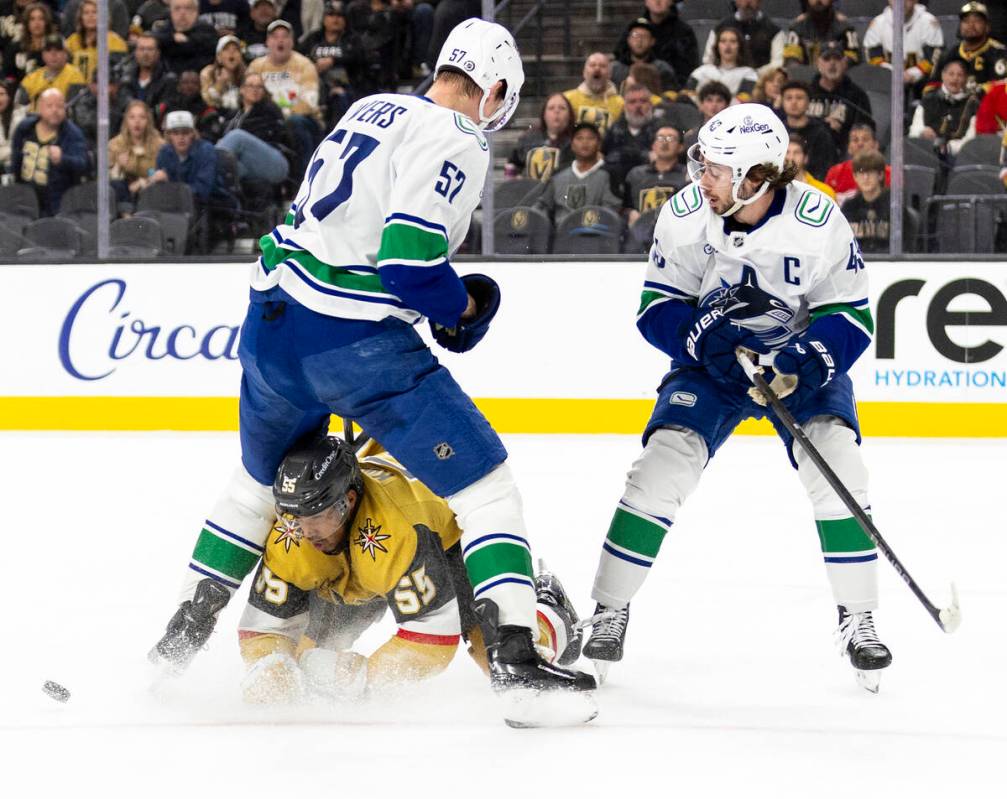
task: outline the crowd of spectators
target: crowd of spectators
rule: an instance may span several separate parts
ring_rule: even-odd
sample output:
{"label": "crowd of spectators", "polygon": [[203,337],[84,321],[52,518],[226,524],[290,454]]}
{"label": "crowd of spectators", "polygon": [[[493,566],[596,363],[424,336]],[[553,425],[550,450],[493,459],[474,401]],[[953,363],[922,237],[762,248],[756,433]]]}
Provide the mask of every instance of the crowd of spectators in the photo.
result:
{"label": "crowd of spectators", "polygon": [[[669,0],[644,0],[638,15],[614,25],[610,51],[587,54],[579,85],[544,98],[536,120],[508,150],[504,175],[538,184],[524,199],[558,227],[567,214],[588,207],[605,207],[617,215],[627,240],[630,226],[651,224],[664,201],[686,184],[685,155],[703,123],[731,103],[755,101],[776,109],[790,134],[790,157],[800,165],[802,178],[844,204],[859,196],[849,212],[882,215],[890,171],[885,164],[878,190],[873,181],[893,135],[905,134],[937,158],[936,194],[968,142],[1007,129],[1007,49],[995,36],[1007,23],[1007,5],[965,1],[957,7],[955,40],[922,2],[905,0],[904,64],[893,68],[891,1],[875,0],[872,18],[847,18],[841,0],[789,0],[790,16],[779,16],[785,0],[773,2],[773,17],[764,8],[768,0],[710,3]],[[427,76],[448,33],[457,22],[481,12],[480,0],[109,0],[109,175],[120,212],[128,215],[146,190],[161,182],[187,182],[213,238],[234,239],[248,216],[289,202],[318,143],[357,98]],[[96,177],[98,120],[97,35],[98,0],[0,0],[0,165],[4,183],[19,182],[35,189],[41,214],[57,214],[66,188]],[[863,76],[895,68],[901,70],[906,128],[893,134],[888,125],[889,88]],[[886,247],[887,219],[864,231],[865,249]],[[725,17],[696,24],[698,8]],[[1007,182],[1007,146],[999,179]]]}
{"label": "crowd of spectators", "polygon": [[[763,10],[763,0],[734,0],[733,13],[702,29],[706,38],[700,42],[689,19],[696,20],[696,2],[687,20],[674,0],[647,0],[639,16],[629,21],[609,52],[593,52],[585,59],[581,85],[547,99],[538,128],[527,131],[509,157],[506,176],[543,181],[546,188],[530,195],[557,230],[566,214],[596,204],[621,214],[624,243],[646,243],[647,235],[630,236],[633,224],[653,224],[656,198],[666,198],[683,185],[685,156],[703,123],[729,104],[758,101],[775,109],[790,134],[789,158],[799,164],[801,178],[844,205],[857,230],[866,251],[888,250],[889,171],[884,154],[895,132],[890,130],[892,23],[892,0],[877,0],[874,18],[852,21],[841,13],[841,0],[793,0],[793,19],[770,18]],[[939,194],[963,146],[984,134],[1003,135],[1007,124],[1007,48],[993,36],[994,25],[1004,23],[1007,13],[972,0],[956,6],[957,40],[945,42],[940,21],[916,0],[905,0],[904,41],[905,62],[901,68],[907,142],[932,154],[936,164],[931,195]],[[641,169],[655,182],[640,190]],[[669,150],[675,150],[675,170],[668,165]],[[601,191],[601,174],[608,176],[608,191]],[[1007,159],[1004,155],[1002,179],[1007,182]]]}
{"label": "crowd of spectators", "polygon": [[[395,91],[402,80],[418,80],[428,74],[444,39],[454,24],[481,11],[479,0],[347,0],[108,0],[109,118],[108,174],[119,214],[129,216],[142,193],[162,182],[188,183],[200,224],[209,226],[209,234],[189,242],[190,248],[236,237],[244,224],[242,210],[282,209],[290,199],[318,142],[356,99],[378,91]],[[41,216],[59,215],[62,196],[73,184],[96,179],[98,123],[98,0],[0,0],[0,167],[4,184],[21,183],[34,189]]]}

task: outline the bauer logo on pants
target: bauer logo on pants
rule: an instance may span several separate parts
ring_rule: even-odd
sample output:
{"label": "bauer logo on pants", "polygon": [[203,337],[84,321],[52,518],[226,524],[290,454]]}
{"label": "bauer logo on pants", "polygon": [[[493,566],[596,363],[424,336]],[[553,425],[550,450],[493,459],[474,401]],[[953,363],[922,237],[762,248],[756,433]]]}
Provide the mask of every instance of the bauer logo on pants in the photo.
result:
{"label": "bauer logo on pants", "polygon": [[695,406],[697,401],[697,397],[694,393],[682,391],[675,391],[669,399],[669,404],[691,407]]}

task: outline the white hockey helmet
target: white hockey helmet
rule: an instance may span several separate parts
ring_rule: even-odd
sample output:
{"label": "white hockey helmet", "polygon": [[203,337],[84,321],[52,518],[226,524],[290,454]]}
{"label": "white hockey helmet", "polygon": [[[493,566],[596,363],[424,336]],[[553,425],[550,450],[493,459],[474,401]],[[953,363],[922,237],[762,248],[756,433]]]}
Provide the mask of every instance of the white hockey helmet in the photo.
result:
{"label": "white hockey helmet", "polygon": [[[484,91],[479,106],[480,128],[491,131],[504,127],[516,110],[524,80],[523,64],[515,42],[509,31],[501,25],[477,18],[471,18],[458,24],[446,38],[435,67],[435,76],[447,67],[463,72]],[[506,88],[504,100],[499,109],[489,118],[485,113],[485,106],[490,96],[490,89],[498,81],[504,81]]]}
{"label": "white hockey helmet", "polygon": [[697,141],[687,152],[690,178],[698,183],[702,176],[707,162],[726,166],[731,169],[732,195],[735,203],[723,216],[730,216],[741,207],[757,200],[767,191],[769,184],[765,181],[752,196],[744,199],[739,198],[738,191],[751,167],[762,164],[771,165],[783,172],[790,137],[781,119],[769,107],[755,103],[743,103],[726,108],[717,114],[700,128]]}

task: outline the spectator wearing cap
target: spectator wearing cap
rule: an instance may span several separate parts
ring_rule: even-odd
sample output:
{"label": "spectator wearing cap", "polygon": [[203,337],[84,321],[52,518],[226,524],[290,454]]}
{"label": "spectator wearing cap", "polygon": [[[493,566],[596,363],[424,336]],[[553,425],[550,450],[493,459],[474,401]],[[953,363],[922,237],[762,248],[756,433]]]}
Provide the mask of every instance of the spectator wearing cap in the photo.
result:
{"label": "spectator wearing cap", "polygon": [[266,92],[262,76],[250,72],[245,77],[241,87],[241,107],[237,114],[229,121],[224,134],[215,146],[228,150],[234,154],[238,167],[238,175],[241,180],[259,181],[274,186],[288,177],[289,164],[280,147],[289,143],[282,113]]}
{"label": "spectator wearing cap", "polygon": [[137,9],[131,21],[129,38],[130,44],[134,43],[136,37],[150,32],[159,20],[170,20],[170,11],[167,0],[144,0]]}
{"label": "spectator wearing cap", "polygon": [[[890,214],[891,204],[890,191],[885,184],[886,165],[883,156],[878,151],[866,151],[855,156],[852,163],[853,174],[857,188],[856,193],[842,205],[844,216],[850,225],[864,253],[888,253],[890,246]],[[904,210],[903,231],[910,231],[908,215]]]}
{"label": "spectator wearing cap", "polygon": [[557,225],[567,214],[588,206],[603,206],[618,212],[622,203],[612,191],[610,177],[604,168],[604,161],[601,155],[601,135],[597,127],[590,123],[583,122],[575,125],[571,145],[575,160],[571,166],[559,172],[552,177],[536,205],[546,211]]}
{"label": "spectator wearing cap", "polygon": [[238,35],[245,45],[245,57],[248,62],[267,55],[268,50],[266,43],[267,34],[270,24],[279,18],[279,12],[274,0],[249,0],[250,5],[248,18]]}
{"label": "spectator wearing cap", "polygon": [[164,128],[167,140],[158,153],[156,161],[156,170],[151,177],[152,182],[182,182],[190,187],[200,215],[206,214],[212,208],[234,209],[237,205],[236,199],[227,190],[217,168],[218,158],[214,146],[198,136],[192,114],[186,110],[171,111],[165,119]]}
{"label": "spectator wearing cap", "polygon": [[126,99],[141,99],[153,110],[165,102],[172,93],[177,82],[177,76],[166,68],[160,57],[160,49],[156,38],[150,34],[142,34],[136,39],[132,57],[123,64],[119,81],[119,94]]}
{"label": "spectator wearing cap", "polygon": [[991,36],[990,12],[983,2],[966,2],[959,12],[959,46],[955,49],[949,48],[930,77],[927,91],[939,89],[944,63],[954,57],[962,58],[968,66],[967,88],[981,96],[992,87],[993,82],[1007,79],[1007,48],[999,41]]}
{"label": "spectator wearing cap", "polygon": [[805,82],[792,80],[783,85],[782,92],[782,111],[781,118],[789,133],[799,133],[806,141],[807,171],[821,181],[827,172],[837,161],[837,152],[833,137],[825,123],[809,115],[810,89]]}
{"label": "spectator wearing cap", "polygon": [[319,77],[312,60],[293,50],[294,42],[292,25],[284,20],[275,20],[269,27],[267,33],[267,55],[253,61],[249,66],[249,72],[261,75],[267,90],[286,118],[299,158],[299,171],[303,173],[321,134],[318,122],[319,116]]}
{"label": "spectator wearing cap", "polygon": [[623,55],[615,60],[611,66],[612,81],[617,87],[621,87],[629,73],[631,66],[637,63],[645,63],[653,65],[659,73],[661,85],[661,92],[679,89],[679,82],[673,68],[666,62],[656,57],[655,52],[656,39],[654,35],[654,26],[648,19],[641,17],[630,23],[626,35],[626,47]]}
{"label": "spectator wearing cap", "polygon": [[861,57],[859,35],[846,16],[836,11],[834,0],[807,0],[805,11],[797,17],[786,34],[784,49],[784,64],[804,64],[811,65],[815,63],[820,49],[825,42],[836,41],[842,42],[846,56],[851,64],[859,64]]}
{"label": "spectator wearing cap", "polygon": [[219,36],[235,35],[246,25],[249,18],[249,5],[247,0],[199,0],[199,20],[212,26]]}
{"label": "spectator wearing cap", "polygon": [[53,216],[58,210],[62,196],[66,189],[80,181],[90,168],[84,136],[78,127],[66,118],[65,99],[60,89],[51,87],[40,93],[37,113],[29,114],[15,129],[12,139],[12,170],[16,181],[34,187],[38,198],[42,216]]}
{"label": "spectator wearing cap", "polygon": [[[943,34],[938,20],[915,0],[904,0],[904,18],[902,26],[903,36],[904,62],[901,68],[903,83],[908,87],[922,86],[933,70],[935,61],[943,45]],[[873,19],[867,29],[863,42],[869,63],[892,69],[893,0],[889,0],[889,6]]]}
{"label": "spectator wearing cap", "polygon": [[[695,33],[689,24],[680,18],[674,0],[645,0],[645,7],[635,18],[643,17],[652,24],[655,40],[654,53],[656,58],[666,62],[673,68],[677,79],[681,82],[700,64],[698,44]],[[617,60],[625,61],[627,57],[628,45],[627,37],[624,33],[614,47]]]}
{"label": "spectator wearing cap", "polygon": [[865,91],[851,80],[848,74],[848,62],[842,43],[834,41],[825,43],[821,48],[817,61],[817,72],[810,86],[810,96],[809,115],[825,122],[832,134],[838,152],[845,152],[850,129],[855,123],[872,120],[872,111],[869,97]]}
{"label": "spectator wearing cap", "polygon": [[730,89],[719,81],[709,81],[700,88],[697,97],[697,105],[703,116],[702,120],[698,126],[685,132],[684,147],[686,151],[698,140],[698,129],[708,122],[718,113],[730,105],[732,100]]}
{"label": "spectator wearing cap", "polygon": [[603,139],[602,149],[606,169],[611,177],[613,192],[619,195],[623,195],[623,185],[627,175],[631,169],[647,162],[658,124],[651,99],[651,92],[646,86],[637,86],[626,90],[623,94],[624,104],[622,115],[607,130]]}
{"label": "spectator wearing cap", "polygon": [[563,92],[574,111],[575,122],[585,122],[594,125],[601,134],[621,115],[624,101],[611,80],[611,59],[606,53],[594,52],[587,57],[583,70],[583,82],[576,88]]}
{"label": "spectator wearing cap", "polygon": [[643,213],[660,208],[668,198],[691,182],[685,168],[679,161],[684,150],[682,132],[671,125],[663,125],[657,129],[651,146],[649,162],[635,167],[628,173],[625,183],[623,205],[629,225],[634,224]]}
{"label": "spectator wearing cap", "polygon": [[2,60],[6,80],[19,81],[27,74],[42,65],[42,49],[46,37],[58,32],[51,9],[45,3],[31,2],[24,9],[21,16],[20,33],[11,38],[4,47]]}
{"label": "spectator wearing cap", "polygon": [[509,177],[521,176],[545,182],[559,171],[568,167],[575,160],[570,146],[574,124],[573,108],[562,93],[553,93],[542,105],[538,125],[522,135],[512,152],[505,167],[505,175]]}
{"label": "spectator wearing cap", "polygon": [[[853,158],[864,152],[881,152],[876,136],[873,123],[856,123],[851,129],[847,149],[847,153],[851,158],[834,165],[828,172],[824,181],[835,191],[837,201],[841,205],[855,193],[857,188],[853,173]],[[885,166],[885,186],[890,185],[891,167]]]}
{"label": "spectator wearing cap", "polygon": [[21,83],[16,96],[16,106],[28,106],[28,110],[33,113],[36,109],[36,100],[46,89],[55,88],[60,91],[61,99],[66,97],[71,86],[87,83],[80,70],[68,63],[69,56],[62,38],[59,34],[53,34],[46,38],[43,48],[43,66],[28,74]]}
{"label": "spectator wearing cap", "polygon": [[313,62],[320,79],[321,92],[326,109],[325,115],[327,127],[332,128],[356,99],[370,92],[366,77],[366,54],[363,44],[357,35],[347,30],[347,15],[341,2],[326,3],[320,29],[308,35],[300,47],[300,51]]}
{"label": "spectator wearing cap", "polygon": [[955,156],[965,142],[975,136],[975,117],[979,104],[975,93],[967,90],[967,64],[963,59],[955,58],[944,62],[941,87],[937,91],[928,92],[917,107],[909,131],[909,136],[927,139],[933,143],[936,150],[944,155]]}
{"label": "spectator wearing cap", "polygon": [[767,65],[779,66],[783,64],[783,57],[785,34],[761,9],[761,0],[734,0],[735,13],[721,21],[709,34],[704,48],[703,63],[712,64],[714,60],[717,35],[722,28],[729,26],[737,28],[742,33],[751,57],[752,64],[757,70]]}
{"label": "spectator wearing cap", "polygon": [[[77,7],[77,22],[75,30],[66,41],[66,47],[71,55],[71,62],[85,77],[88,82],[92,81],[97,71],[98,55],[98,46],[97,31],[98,13],[97,0],[82,0]],[[125,39],[111,29],[107,32],[107,44],[110,68],[114,71],[117,66],[126,56],[128,49]]]}
{"label": "spectator wearing cap", "polygon": [[713,63],[700,65],[691,73],[683,91],[691,98],[695,99],[701,86],[710,81],[717,81],[727,86],[738,102],[746,102],[750,100],[758,75],[752,67],[745,40],[740,30],[733,26],[723,26],[717,34]]}
{"label": "spectator wearing cap", "polygon": [[214,63],[206,66],[200,73],[201,96],[207,105],[215,107],[226,117],[233,115],[241,105],[240,88],[245,74],[246,68],[241,49],[241,43],[236,36],[228,34],[221,37],[216,44],[216,57]]}
{"label": "spectator wearing cap", "polygon": [[786,161],[796,166],[798,170],[795,179],[804,182],[832,199],[836,198],[835,191],[827,184],[818,180],[806,170],[807,160],[807,147],[803,136],[797,133],[790,133]]}
{"label": "spectator wearing cap", "polygon": [[167,20],[160,20],[153,25],[152,32],[159,44],[161,55],[169,69],[177,74],[187,70],[199,71],[214,60],[216,44],[218,37],[214,27],[198,19],[199,8],[197,0],[170,0],[169,9],[170,15]]}
{"label": "spectator wearing cap", "polygon": [[[130,25],[130,13],[124,0],[108,0],[109,30],[115,33],[123,40],[127,38]],[[68,37],[74,32],[78,25],[78,18],[79,10],[82,0],[69,0],[62,7],[60,13],[61,24],[60,31],[64,37]]]}

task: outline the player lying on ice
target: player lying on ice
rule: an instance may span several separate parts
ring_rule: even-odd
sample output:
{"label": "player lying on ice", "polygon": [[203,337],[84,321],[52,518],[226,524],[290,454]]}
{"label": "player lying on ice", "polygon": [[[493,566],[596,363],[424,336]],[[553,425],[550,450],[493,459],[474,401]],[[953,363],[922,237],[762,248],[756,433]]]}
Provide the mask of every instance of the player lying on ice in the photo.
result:
{"label": "player lying on ice", "polygon": [[772,359],[772,386],[861,506],[869,511],[867,472],[859,450],[860,433],[849,369],[869,344],[874,327],[868,304],[868,281],[858,243],[836,203],[795,178],[795,168],[785,162],[789,135],[778,117],[764,105],[742,104],[726,108],[704,125],[688,155],[692,182],[663,205],[656,227],[637,322],[644,339],[672,358],[671,369],[660,384],[656,406],[643,436],[644,450],[632,467],[603,545],[592,595],[597,604],[592,635],[583,649],[603,674],[611,662],[622,659],[631,599],[643,583],[680,506],[695,488],[707,463],[742,419],[768,416],[779,434],[809,498],[839,616],[841,644],[864,686],[876,692],[881,670],[891,664],[891,651],[877,638],[872,615],[878,604],[876,548],[826,481],[751,384],[736,357],[738,347],[761,355],[762,364]]}
{"label": "player lying on ice", "polygon": [[[461,532],[449,505],[408,473],[371,440],[356,457],[342,440],[325,436],[290,452],[280,465],[273,487],[277,517],[254,579],[239,627],[240,648],[249,670],[243,685],[246,700],[260,702],[291,701],[312,693],[333,698],[349,698],[437,675],[452,661],[460,637],[470,643],[470,655],[487,671],[483,635],[472,607],[473,595],[461,556]],[[572,663],[580,654],[580,636],[576,615],[557,579],[548,573],[536,577],[538,645],[549,662]],[[390,607],[398,627],[394,635],[367,658],[350,650],[357,636],[382,617]],[[213,581],[206,577],[205,590],[213,590]]]}
{"label": "player lying on ice", "polygon": [[[500,304],[500,288],[486,276],[458,276],[451,264],[481,197],[490,155],[484,131],[503,127],[517,107],[524,78],[522,62],[512,36],[504,27],[474,18],[460,23],[446,38],[426,97],[378,93],[355,102],[316,150],[286,220],[260,240],[262,255],[252,267],[250,300],[240,337],[241,387],[239,402],[241,461],[198,534],[179,602],[193,602],[196,583],[208,576],[230,594],[256,564],[273,523],[272,481],[283,457],[299,440],[319,429],[332,413],[355,421],[424,484],[448,503],[461,529],[462,554],[482,623],[494,629],[486,641],[491,687],[499,693],[592,692],[595,678],[545,662],[535,647],[536,611],[535,577],[520,495],[502,441],[468,396],[412,327],[426,317],[438,344],[454,352],[467,352],[483,338]],[[182,669],[194,650],[182,651],[195,640],[173,628],[151,653],[155,662]]]}

